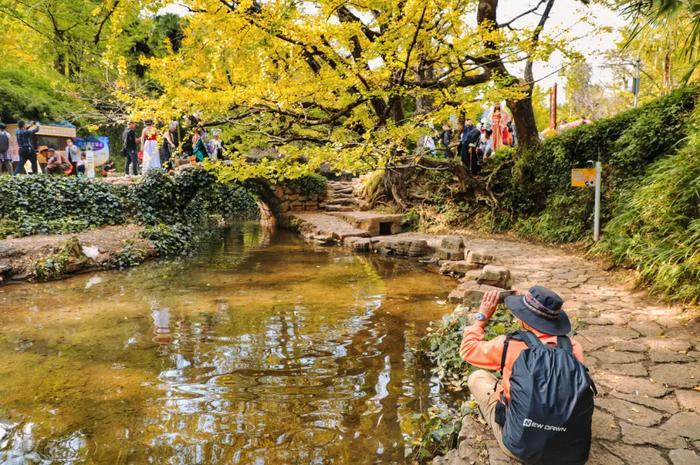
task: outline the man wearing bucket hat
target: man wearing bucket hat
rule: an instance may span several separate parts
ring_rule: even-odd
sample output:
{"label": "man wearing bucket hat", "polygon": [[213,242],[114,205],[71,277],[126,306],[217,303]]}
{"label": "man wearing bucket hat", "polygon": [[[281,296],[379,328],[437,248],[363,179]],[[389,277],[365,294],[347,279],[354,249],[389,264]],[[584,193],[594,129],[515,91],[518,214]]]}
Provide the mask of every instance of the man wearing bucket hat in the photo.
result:
{"label": "man wearing bucket hat", "polygon": [[[568,350],[564,364],[584,372],[582,349],[579,343],[565,336],[572,331],[570,321],[566,313],[562,310],[563,299],[550,289],[539,285],[531,288],[527,292],[506,297],[505,304],[517,320],[524,338],[502,335],[488,341],[484,340],[485,329],[499,304],[499,291],[485,293],[473,324],[465,328],[459,354],[467,363],[483,369],[474,371],[468,378],[468,386],[485,420],[491,427],[502,450],[513,459],[530,463],[540,463],[523,459],[524,452],[508,446],[510,440],[507,423],[504,419],[506,409],[511,408],[511,388],[514,365],[523,351],[539,346],[549,348],[566,345]],[[564,370],[552,370],[550,365],[550,373],[563,373],[567,380],[550,380],[545,375],[544,388],[538,386],[541,391],[553,386],[555,390],[563,390],[562,385],[584,377],[589,381],[589,377]],[[533,373],[519,373],[515,389],[522,389],[521,378],[534,379]],[[515,370],[524,370],[523,365],[533,358],[533,352],[525,362],[521,360]],[[528,426],[531,418],[518,419],[519,425]],[[582,438],[575,447],[590,448],[590,442],[586,445]],[[534,425],[550,428],[548,422],[540,421]],[[533,406],[534,411],[546,410],[546,406]],[[492,372],[502,371],[500,382]],[[588,449],[578,455],[588,458]],[[518,440],[523,440],[525,433],[518,433]],[[545,440],[540,444],[551,444],[556,441]],[[530,439],[527,447],[532,447],[534,440]],[[558,461],[558,463],[579,463],[574,460],[570,462]],[[579,396],[585,387],[576,391]],[[535,395],[528,398],[533,400],[539,396]],[[586,435],[585,431],[578,435],[582,437]],[[518,394],[519,399],[526,397]]]}

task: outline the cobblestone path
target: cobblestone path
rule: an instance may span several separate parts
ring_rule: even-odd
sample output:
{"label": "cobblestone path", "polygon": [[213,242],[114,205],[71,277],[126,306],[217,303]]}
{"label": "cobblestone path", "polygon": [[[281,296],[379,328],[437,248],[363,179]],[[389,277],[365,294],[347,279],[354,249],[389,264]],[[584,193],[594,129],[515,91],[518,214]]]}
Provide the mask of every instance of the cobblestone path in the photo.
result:
{"label": "cobblestone path", "polygon": [[[665,305],[648,299],[640,292],[634,293],[617,283],[611,274],[600,270],[595,264],[559,249],[516,241],[464,237],[468,249],[482,249],[496,256],[498,263],[510,268],[516,288],[525,289],[534,284],[541,284],[556,290],[566,301],[565,306],[577,329],[576,337],[584,347],[586,360],[599,391],[593,425],[594,442],[589,465],[700,465],[700,319],[689,320],[689,315],[681,307]],[[462,446],[436,462],[450,465],[477,464],[481,463],[493,465],[510,463],[483,429],[479,432],[465,431]],[[488,447],[482,448],[478,459],[470,451],[480,436]]]}

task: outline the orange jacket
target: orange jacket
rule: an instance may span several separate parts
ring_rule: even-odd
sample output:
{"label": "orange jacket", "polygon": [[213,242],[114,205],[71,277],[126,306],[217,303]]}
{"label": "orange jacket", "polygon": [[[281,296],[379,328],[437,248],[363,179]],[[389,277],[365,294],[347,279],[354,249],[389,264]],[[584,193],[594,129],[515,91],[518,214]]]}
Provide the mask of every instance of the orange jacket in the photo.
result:
{"label": "orange jacket", "polygon": [[[481,323],[478,322],[465,328],[460,348],[460,355],[467,363],[491,371],[500,371],[501,360],[504,346],[505,336],[499,336],[489,341],[484,341],[484,330]],[[508,349],[502,379],[498,386],[497,392],[503,392],[506,400],[510,400],[510,378],[513,366],[521,351],[527,347],[523,341],[511,340]],[[535,330],[531,330],[544,344],[556,345],[556,336],[548,335]],[[579,361],[584,362],[582,346],[572,338],[573,354]]]}

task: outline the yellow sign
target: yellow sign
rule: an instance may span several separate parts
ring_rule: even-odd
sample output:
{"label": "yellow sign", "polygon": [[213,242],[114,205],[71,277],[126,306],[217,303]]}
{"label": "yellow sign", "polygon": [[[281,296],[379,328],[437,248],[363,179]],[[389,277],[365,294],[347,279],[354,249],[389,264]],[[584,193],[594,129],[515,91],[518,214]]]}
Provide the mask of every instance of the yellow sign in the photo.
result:
{"label": "yellow sign", "polygon": [[592,185],[595,183],[596,175],[596,168],[583,168],[581,169],[572,169],[571,174],[571,183],[572,187],[587,187]]}

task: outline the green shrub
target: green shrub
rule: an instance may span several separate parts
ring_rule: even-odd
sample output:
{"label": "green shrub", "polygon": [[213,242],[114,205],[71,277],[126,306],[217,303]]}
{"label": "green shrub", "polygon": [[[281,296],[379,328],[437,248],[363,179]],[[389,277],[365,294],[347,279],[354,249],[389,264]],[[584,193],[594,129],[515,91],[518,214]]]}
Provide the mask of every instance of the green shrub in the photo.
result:
{"label": "green shrub", "polygon": [[448,404],[442,404],[431,406],[425,414],[415,414],[411,420],[417,425],[418,435],[412,442],[412,446],[405,455],[411,457],[414,463],[425,463],[438,455],[442,455],[458,446],[458,438],[464,417],[474,411],[470,402],[462,401],[455,407]]}
{"label": "green shrub", "polygon": [[298,190],[302,195],[309,196],[320,195],[326,192],[327,186],[327,179],[318,174],[310,174],[287,180],[282,183],[284,187]]}
{"label": "green shrub", "polygon": [[182,223],[177,223],[170,225],[162,223],[154,226],[147,226],[141,235],[152,242],[156,248],[158,255],[162,257],[172,257],[186,255],[190,254],[196,247],[196,237],[195,230],[191,225]]}
{"label": "green shrub", "polygon": [[246,189],[235,183],[224,184],[216,183],[216,177],[203,168],[184,169],[171,176],[162,170],[151,170],[127,192],[130,209],[139,222],[149,225],[181,223],[195,225],[202,223],[208,214],[220,214],[227,218],[248,218],[257,216],[258,208],[254,198]]}
{"label": "green shrub", "polygon": [[[432,365],[431,371],[449,390],[459,391],[465,388],[467,379],[473,368],[460,357],[459,350],[464,329],[469,324],[469,316],[463,312],[454,312],[443,317],[438,323],[437,327],[431,326],[429,333],[420,340],[418,347],[419,351],[428,358]],[[505,306],[501,305],[490,321],[485,333],[485,338],[489,340],[495,337],[516,330],[517,326],[512,314]]]}
{"label": "green shrub", "polygon": [[[616,264],[637,269],[641,283],[648,285],[653,292],[664,295],[672,299],[696,303],[700,301],[700,156],[700,123],[695,119],[695,125],[684,147],[675,155],[663,158],[649,166],[646,174],[635,187],[631,185],[622,193],[611,219],[603,231],[602,240],[592,249],[596,253],[609,254]],[[695,112],[700,117],[700,111]]]}
{"label": "green shrub", "polygon": [[132,240],[124,240],[122,243],[122,247],[110,260],[110,266],[114,268],[122,269],[140,265],[147,259],[147,251]]}
{"label": "green shrub", "polygon": [[[113,192],[110,185],[80,177],[38,176],[17,176],[13,177],[1,176],[0,181],[0,216],[5,224],[4,235],[12,234],[22,236],[38,234],[78,232],[93,227],[120,224],[125,221],[124,206],[119,196]],[[15,230],[8,230],[11,225]]]}

